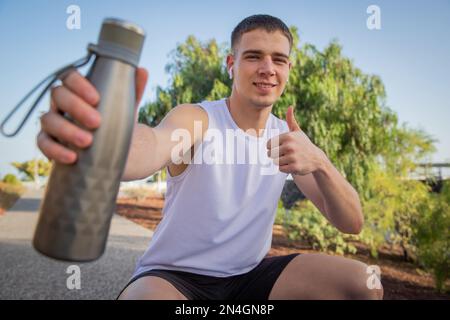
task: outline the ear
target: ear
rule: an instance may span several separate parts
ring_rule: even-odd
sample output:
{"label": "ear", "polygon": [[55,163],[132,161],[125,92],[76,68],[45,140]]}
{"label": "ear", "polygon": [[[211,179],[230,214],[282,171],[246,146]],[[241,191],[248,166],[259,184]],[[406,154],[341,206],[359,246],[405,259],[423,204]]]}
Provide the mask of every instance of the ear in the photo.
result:
{"label": "ear", "polygon": [[229,69],[233,66],[234,62],[234,56],[232,54],[228,54],[226,59],[227,69],[227,70],[231,70]]}

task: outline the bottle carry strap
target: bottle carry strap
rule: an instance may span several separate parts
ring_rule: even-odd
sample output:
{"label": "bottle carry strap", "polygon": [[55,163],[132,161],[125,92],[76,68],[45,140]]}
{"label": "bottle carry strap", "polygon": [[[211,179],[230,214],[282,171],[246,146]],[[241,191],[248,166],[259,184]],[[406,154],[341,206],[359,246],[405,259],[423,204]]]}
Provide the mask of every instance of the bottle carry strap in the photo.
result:
{"label": "bottle carry strap", "polygon": [[[89,52],[86,56],[74,62],[59,69],[48,76],[35,86],[31,91],[26,94],[12,110],[2,122],[0,125],[0,132],[6,137],[15,137],[22,128],[40,101],[47,91],[58,79],[62,79],[68,70],[81,67],[85,65],[90,61],[92,56],[95,52],[88,47]],[[49,81],[49,82],[41,92],[33,103],[25,116],[22,121],[16,129],[16,130],[11,133],[7,133],[4,127],[9,120],[32,94],[44,84]]]}

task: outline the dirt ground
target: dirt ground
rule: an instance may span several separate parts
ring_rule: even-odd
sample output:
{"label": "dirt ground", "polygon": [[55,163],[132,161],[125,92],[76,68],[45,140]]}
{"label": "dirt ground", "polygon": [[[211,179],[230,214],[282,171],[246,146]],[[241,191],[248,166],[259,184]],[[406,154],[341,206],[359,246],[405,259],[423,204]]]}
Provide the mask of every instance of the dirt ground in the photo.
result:
{"label": "dirt ground", "polygon": [[[370,265],[378,265],[381,270],[381,278],[384,289],[384,299],[388,300],[421,299],[439,299],[450,300],[450,294],[445,294],[437,293],[434,289],[432,276],[411,263],[403,261],[403,257],[400,250],[396,250],[392,248],[382,248],[378,260],[373,258],[369,255],[368,250],[361,244],[356,243],[355,245],[358,249],[358,253],[354,255],[346,255],[346,257],[362,261]],[[149,229],[154,230],[161,219],[161,213],[164,203],[164,198],[152,196],[141,200],[126,198],[119,198],[117,202],[117,213]],[[274,225],[272,247],[267,256],[280,255],[284,255],[297,252],[304,253],[318,252],[312,250],[306,245],[296,241],[290,241],[284,233],[282,227],[278,225]]]}

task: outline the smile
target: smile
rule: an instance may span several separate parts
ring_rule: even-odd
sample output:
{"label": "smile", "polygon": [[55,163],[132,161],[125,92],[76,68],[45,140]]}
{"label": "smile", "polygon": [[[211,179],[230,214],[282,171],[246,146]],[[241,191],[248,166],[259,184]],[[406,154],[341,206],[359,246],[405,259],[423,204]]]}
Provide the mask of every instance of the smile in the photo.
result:
{"label": "smile", "polygon": [[261,82],[253,82],[253,86],[254,85],[259,88],[272,88],[276,86],[276,84]]}

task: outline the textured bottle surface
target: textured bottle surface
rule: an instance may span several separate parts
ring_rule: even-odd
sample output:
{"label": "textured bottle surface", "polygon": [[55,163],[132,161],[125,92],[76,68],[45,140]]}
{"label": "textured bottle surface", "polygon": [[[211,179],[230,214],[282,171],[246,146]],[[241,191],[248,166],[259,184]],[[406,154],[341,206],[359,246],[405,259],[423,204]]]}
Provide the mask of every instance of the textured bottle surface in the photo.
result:
{"label": "textured bottle surface", "polygon": [[121,178],[126,162],[133,130],[135,110],[135,67],[117,60],[101,57],[97,57],[87,77],[96,88],[100,95],[100,100],[97,106],[102,118],[100,127],[93,131],[93,143],[88,149],[80,149],[70,146],[77,151],[78,159],[76,163],[72,165],[54,163],[53,169],[49,178],[44,199],[41,205],[39,218],[33,242],[35,249],[46,255],[60,260],[75,261],[90,261],[99,258],[104,252]]}

